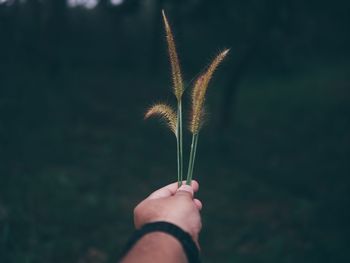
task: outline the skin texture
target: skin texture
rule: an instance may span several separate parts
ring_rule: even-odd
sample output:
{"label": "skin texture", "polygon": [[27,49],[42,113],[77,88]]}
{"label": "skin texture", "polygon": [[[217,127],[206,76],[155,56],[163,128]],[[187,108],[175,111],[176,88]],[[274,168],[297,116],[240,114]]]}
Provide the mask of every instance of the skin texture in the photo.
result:
{"label": "skin texture", "polygon": [[[193,180],[191,186],[183,185],[178,189],[177,182],[166,186],[154,192],[144,200],[137,205],[134,210],[134,224],[137,229],[141,228],[144,224],[160,221],[164,221],[172,223],[178,226],[190,234],[199,248],[198,238],[201,228],[201,222],[200,211],[202,207],[202,203],[198,199],[194,199],[194,193],[199,190],[199,183]],[[123,259],[121,263],[134,263],[138,262],[143,263],[153,262],[186,263],[187,259],[182,248],[180,243],[173,237],[165,233],[157,232],[153,232],[142,237]]]}

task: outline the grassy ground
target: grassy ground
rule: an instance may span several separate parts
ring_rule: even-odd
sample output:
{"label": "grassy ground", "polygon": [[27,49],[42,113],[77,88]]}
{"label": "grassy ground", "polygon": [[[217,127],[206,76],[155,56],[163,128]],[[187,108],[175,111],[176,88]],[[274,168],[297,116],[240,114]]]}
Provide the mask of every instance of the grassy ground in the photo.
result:
{"label": "grassy ground", "polygon": [[[42,69],[20,70],[6,77],[4,83],[9,87],[0,98],[1,113],[0,224],[0,262],[116,262],[116,256],[132,231],[132,210],[135,204],[156,188],[176,180],[175,141],[166,129],[159,128],[158,123],[144,122],[142,116],[144,109],[158,98],[165,98],[171,102],[167,79],[151,80],[146,74],[135,78],[135,74],[108,69],[96,73],[92,68],[62,72],[64,76],[52,89],[52,80],[40,76]],[[217,116],[219,100],[214,86],[210,92],[211,116],[209,124],[200,137],[198,158],[194,176],[201,184],[199,198],[204,202],[202,240],[203,262],[349,262],[350,257],[346,252],[349,239],[350,126],[350,64],[311,66],[289,74],[252,74],[242,83],[237,102],[235,119],[232,131],[224,137],[217,136]]]}

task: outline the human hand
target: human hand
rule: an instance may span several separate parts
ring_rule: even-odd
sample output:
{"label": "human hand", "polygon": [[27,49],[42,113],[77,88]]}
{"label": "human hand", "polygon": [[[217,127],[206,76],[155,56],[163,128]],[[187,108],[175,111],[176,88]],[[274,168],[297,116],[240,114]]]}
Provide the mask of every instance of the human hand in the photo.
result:
{"label": "human hand", "polygon": [[199,184],[193,179],[191,186],[183,184],[180,188],[177,187],[177,183],[170,184],[154,192],[148,197],[137,205],[134,210],[134,222],[137,229],[148,223],[159,221],[164,221],[172,223],[178,226],[190,234],[195,242],[198,246],[198,236],[201,229],[201,217],[199,212],[202,207],[202,203],[197,199],[193,198],[195,192],[197,192],[199,188]]}

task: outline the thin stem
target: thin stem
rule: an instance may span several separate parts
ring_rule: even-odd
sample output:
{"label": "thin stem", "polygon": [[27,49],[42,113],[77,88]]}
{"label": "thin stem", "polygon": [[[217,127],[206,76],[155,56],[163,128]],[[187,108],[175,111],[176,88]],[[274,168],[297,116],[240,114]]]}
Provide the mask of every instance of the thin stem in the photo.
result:
{"label": "thin stem", "polygon": [[182,186],[181,185],[181,181],[180,168],[180,148],[179,150],[180,146],[179,138],[180,137],[176,136],[177,144],[177,167],[178,177],[177,175],[178,187]]}
{"label": "thin stem", "polygon": [[182,105],[181,101],[182,100],[178,101],[177,118],[177,129],[176,133],[177,141],[177,155],[178,173],[178,187],[180,187],[182,183],[183,177],[183,142],[182,123]]}
{"label": "thin stem", "polygon": [[181,183],[182,185],[183,175],[183,129],[182,112],[182,104],[180,99],[179,104],[179,130],[180,148],[180,177]]}
{"label": "thin stem", "polygon": [[190,155],[189,163],[188,168],[188,170],[186,184],[189,185],[191,184],[193,174],[195,158],[196,157],[196,153],[198,140],[198,133],[194,134],[193,133],[192,139]]}

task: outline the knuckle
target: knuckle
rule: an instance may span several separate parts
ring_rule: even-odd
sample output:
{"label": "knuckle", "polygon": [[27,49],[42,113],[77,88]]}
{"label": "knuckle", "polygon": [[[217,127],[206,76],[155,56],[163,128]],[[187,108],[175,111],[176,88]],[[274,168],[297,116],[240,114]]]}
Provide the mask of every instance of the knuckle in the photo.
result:
{"label": "knuckle", "polygon": [[134,216],[138,216],[139,215],[141,211],[140,212],[141,208],[140,209],[141,205],[142,204],[138,204],[134,209],[133,212]]}

